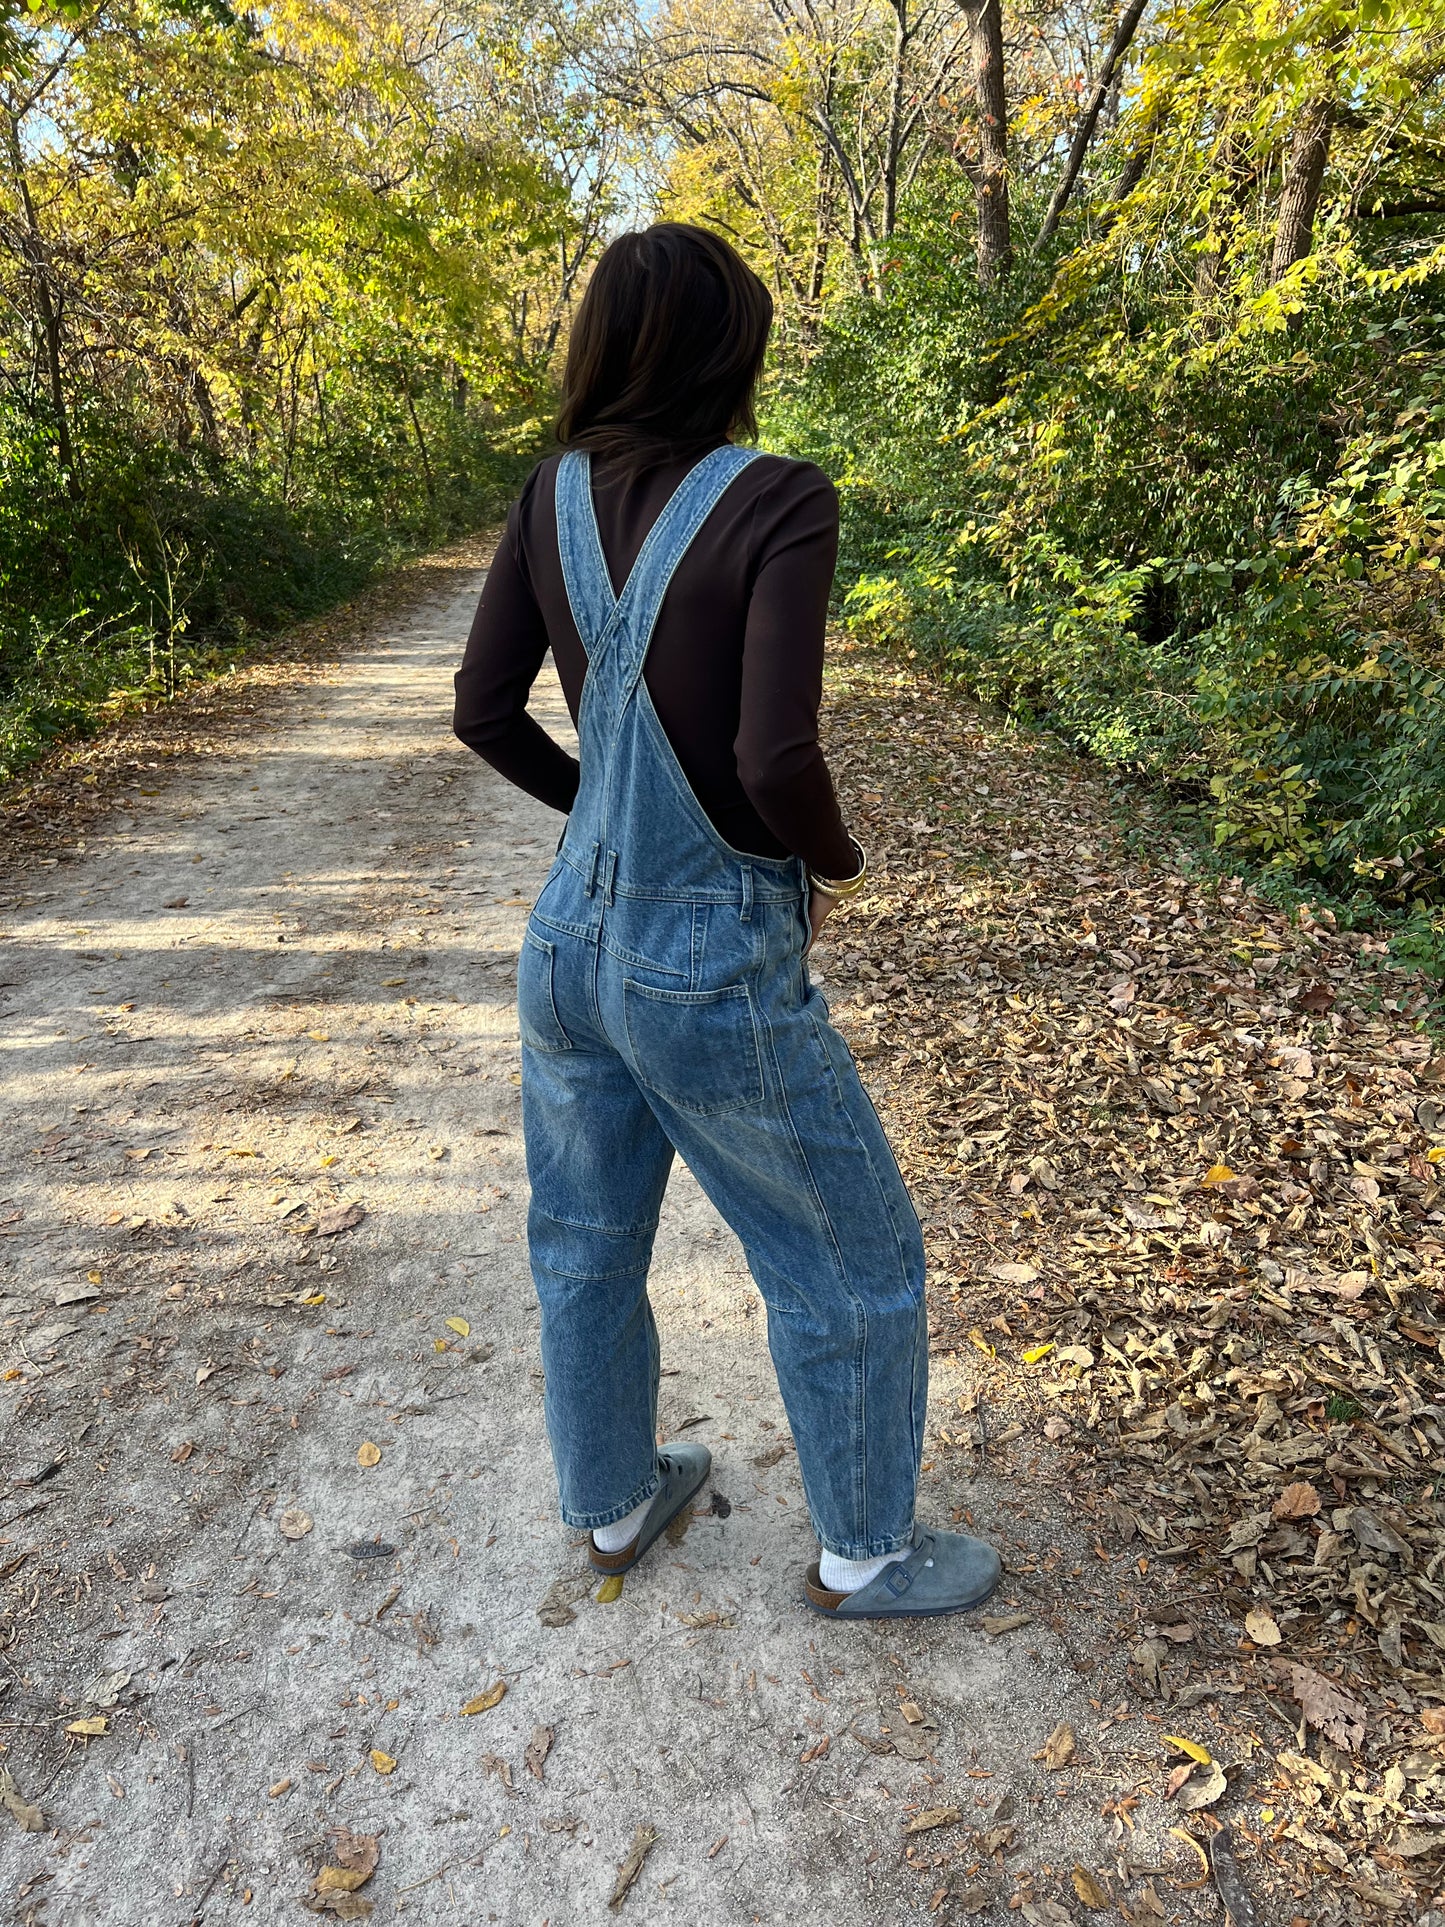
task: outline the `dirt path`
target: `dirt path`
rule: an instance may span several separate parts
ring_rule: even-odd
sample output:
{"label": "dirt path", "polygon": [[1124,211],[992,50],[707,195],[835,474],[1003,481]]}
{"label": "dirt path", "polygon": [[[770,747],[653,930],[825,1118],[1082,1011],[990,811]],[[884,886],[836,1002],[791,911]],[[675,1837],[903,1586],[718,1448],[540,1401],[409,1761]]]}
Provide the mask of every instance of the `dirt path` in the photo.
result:
{"label": "dirt path", "polygon": [[[663,1433],[705,1440],[717,1457],[710,1501],[606,1604],[554,1510],[526,1259],[513,966],[528,907],[552,856],[557,821],[477,765],[449,736],[450,681],[479,581],[475,573],[368,639],[331,675],[268,690],[264,711],[234,717],[206,755],[157,765],[63,857],[18,873],[0,946],[5,1141],[0,1179],[0,1763],[0,1896],[16,1920],[60,1927],[295,1919],[324,1864],[366,1884],[324,1902],[341,1917],[543,1924],[600,1921],[639,1828],[658,1835],[619,1911],[635,1920],[867,1922],[930,1917],[1061,1922],[1081,1912],[1074,1866],[1138,1900],[1160,1860],[1191,1876],[1162,1809],[1128,1832],[1100,1815],[1099,1745],[1123,1676],[1105,1620],[1061,1612],[1058,1579],[1087,1555],[1065,1505],[1016,1506],[995,1627],[832,1628],[805,1612],[796,1593],[812,1544],[758,1306],[736,1246],[683,1172],[671,1188],[653,1287],[665,1348]],[[925,1509],[993,1529],[1004,1489],[983,1456],[952,1451],[983,1362],[955,1354],[937,1367]],[[1061,1719],[1077,1728],[1077,1757],[1057,1772],[1032,1758]],[[560,733],[566,713],[551,681],[539,708]]]}

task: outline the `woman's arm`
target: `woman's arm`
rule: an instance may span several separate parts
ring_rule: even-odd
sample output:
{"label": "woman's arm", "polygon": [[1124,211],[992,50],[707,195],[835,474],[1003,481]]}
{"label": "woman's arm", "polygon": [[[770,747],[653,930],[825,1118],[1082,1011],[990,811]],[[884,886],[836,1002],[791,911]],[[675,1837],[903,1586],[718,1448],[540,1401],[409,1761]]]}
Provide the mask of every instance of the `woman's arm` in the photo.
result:
{"label": "woman's arm", "polygon": [[455,683],[454,733],[504,777],[557,811],[570,812],[578,789],[579,765],[527,712],[527,698],[549,648],[543,617],[517,557],[516,532],[518,509],[515,505],[487,577]]}
{"label": "woman's arm", "polygon": [[[800,488],[795,469],[759,499],[755,525],[766,527],[746,623],[739,729],[734,745],[740,781],[760,817],[777,838],[819,876],[842,879],[856,871],[859,861],[844,825],[818,735],[827,612],[837,553],[838,513],[836,490],[821,470],[807,468]],[[787,503],[779,510],[780,491]]]}

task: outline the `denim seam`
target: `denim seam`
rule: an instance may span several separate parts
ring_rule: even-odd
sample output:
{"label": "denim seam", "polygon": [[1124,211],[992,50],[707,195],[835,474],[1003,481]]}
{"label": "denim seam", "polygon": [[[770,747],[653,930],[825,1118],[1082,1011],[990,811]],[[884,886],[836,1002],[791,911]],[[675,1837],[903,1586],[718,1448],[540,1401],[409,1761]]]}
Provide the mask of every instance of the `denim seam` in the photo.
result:
{"label": "denim seam", "polygon": [[[861,1136],[846,1105],[842,1103],[842,1093],[838,1093],[838,1099],[848,1119],[848,1125],[867,1160],[875,1182],[879,1188],[879,1201],[888,1216],[888,1221],[898,1245],[898,1262],[903,1273],[907,1279],[907,1250],[890,1202],[877,1166],[873,1160],[873,1154]],[[913,1375],[907,1403],[909,1422],[913,1428],[913,1460],[917,1466],[923,1464],[923,1420],[912,1415],[917,1411],[917,1385],[919,1381],[919,1345],[913,1345]],[[927,1281],[927,1255],[919,1279],[919,1316],[927,1319],[927,1292],[929,1288]],[[827,1058],[828,1070],[835,1092],[838,1087],[838,1073],[832,1063],[832,1055],[825,1042],[822,1055]],[[865,1102],[875,1117],[879,1118],[879,1111],[860,1077],[857,1084]],[[910,1196],[907,1203],[917,1223],[917,1216]],[[817,1028],[817,1019],[809,1011],[809,1016]],[[907,1196],[907,1188],[904,1184],[904,1192]],[[923,1235],[919,1230],[919,1242]],[[879,1120],[879,1130],[883,1125]],[[923,1342],[927,1348],[927,1338]]]}
{"label": "denim seam", "polygon": [[660,963],[615,943],[607,933],[603,932],[599,937],[600,947],[620,962],[687,981],[688,973]]}
{"label": "denim seam", "polygon": [[[854,1122],[842,1095],[832,1057],[815,1014],[808,1010],[807,1015],[817,1037],[840,1110],[872,1173],[880,1204],[894,1237],[898,1252],[900,1272],[906,1284],[909,1276],[908,1256],[885,1187],[870,1149]],[[922,1435],[915,1417],[917,1380],[917,1344],[914,1344],[909,1412],[915,1461],[922,1462]],[[920,1313],[926,1313],[926,1282],[921,1277],[919,1291]],[[859,1078],[859,1085],[866,1102],[872,1103]]]}
{"label": "denim seam", "polygon": [[[862,1302],[851,1283],[839,1241],[789,1105],[786,1084],[778,1062],[771,1024],[765,1018],[763,1024],[779,1097],[779,1105],[796,1156],[805,1175],[818,1220],[822,1226],[840,1287],[852,1307],[856,1355],[854,1369],[857,1422],[855,1433],[860,1445],[854,1460],[854,1506],[866,1540],[867,1526],[866,1457],[862,1443],[866,1436],[866,1396],[867,1318]],[[762,923],[762,968],[766,970],[768,951],[766,918]],[[818,1524],[810,1503],[809,1512],[816,1533]]]}
{"label": "denim seam", "polygon": [[[655,1235],[660,1221],[655,1217],[650,1223],[634,1226],[619,1226],[603,1224],[589,1220],[564,1216],[537,1205],[536,1216],[568,1229],[597,1232],[616,1237],[638,1237]],[[625,1275],[626,1271],[637,1270],[636,1266],[629,1266],[622,1272],[608,1275]]]}

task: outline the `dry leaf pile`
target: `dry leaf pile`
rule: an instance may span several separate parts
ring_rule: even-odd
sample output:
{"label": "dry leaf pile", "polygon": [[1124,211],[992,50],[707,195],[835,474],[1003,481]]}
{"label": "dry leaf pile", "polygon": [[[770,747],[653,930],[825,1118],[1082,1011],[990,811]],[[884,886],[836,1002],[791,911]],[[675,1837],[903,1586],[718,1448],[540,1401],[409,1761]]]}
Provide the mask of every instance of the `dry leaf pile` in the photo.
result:
{"label": "dry leaf pile", "polygon": [[933,1349],[974,1355],[985,1371],[977,1406],[963,1425],[944,1420],[935,1449],[1018,1469],[1049,1482],[1095,1546],[1082,1586],[1118,1610],[1139,1694],[1162,1709],[1224,1703],[1267,1744],[1251,1781],[1274,1805],[1253,1849],[1302,1895],[1324,1882],[1345,1895],[1318,1919],[1413,1918],[1445,1884],[1445,1321],[1445,1065],[1419,984],[1389,967],[1382,944],[1308,912],[1293,916],[1192,866],[1136,795],[1122,823],[1098,771],[996,729],[936,685],[862,651],[844,652],[831,692],[843,729],[829,754],[878,881],[826,934],[817,961],[834,1014],[880,1098],[929,1237]]}

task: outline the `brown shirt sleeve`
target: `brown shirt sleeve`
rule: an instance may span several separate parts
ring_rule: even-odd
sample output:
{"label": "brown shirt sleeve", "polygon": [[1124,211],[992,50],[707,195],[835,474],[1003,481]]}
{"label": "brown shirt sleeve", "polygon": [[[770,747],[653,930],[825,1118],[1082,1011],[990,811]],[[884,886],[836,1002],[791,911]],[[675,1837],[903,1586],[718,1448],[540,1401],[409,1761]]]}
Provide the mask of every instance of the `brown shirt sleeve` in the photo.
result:
{"label": "brown shirt sleeve", "polygon": [[[739,781],[760,818],[781,844],[823,877],[847,877],[857,869],[857,858],[846,833],[818,735],[827,616],[838,546],[838,504],[833,484],[815,468],[805,489],[792,488],[782,512],[769,516],[767,537],[749,601],[744,639],[739,726],[734,745]],[[758,504],[758,519],[763,519],[769,505],[766,497]]]}
{"label": "brown shirt sleeve", "polygon": [[[677,760],[725,842],[762,856],[796,855],[821,876],[847,876],[857,867],[817,736],[827,611],[838,541],[837,496],[829,478],[810,464],[770,457],[745,469],[685,556],[652,641],[644,677]],[[573,720],[579,715],[587,661],[566,598],[557,549],[552,491],[553,458],[535,470],[513,510],[485,585],[456,682],[455,734],[508,779],[557,810],[571,810],[580,777],[577,764],[526,712],[528,696],[550,645]],[[686,463],[629,477],[593,472],[601,536],[614,585],[623,582],[655,518],[686,471]]]}
{"label": "brown shirt sleeve", "polygon": [[517,523],[537,478],[535,472],[514,508],[487,576],[455,683],[454,731],[458,737],[507,779],[557,811],[570,812],[579,786],[579,764],[527,713],[528,696],[548,650],[550,636],[518,555]]}

